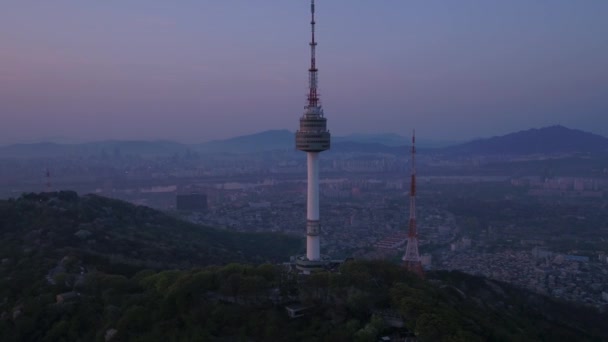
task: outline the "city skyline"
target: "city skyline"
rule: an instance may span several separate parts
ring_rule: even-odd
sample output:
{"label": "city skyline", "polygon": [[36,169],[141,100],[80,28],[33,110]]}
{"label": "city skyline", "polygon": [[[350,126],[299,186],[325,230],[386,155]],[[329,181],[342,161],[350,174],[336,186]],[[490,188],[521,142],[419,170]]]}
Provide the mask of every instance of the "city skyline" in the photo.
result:
{"label": "city skyline", "polygon": [[[1,144],[59,137],[81,141],[116,139],[165,139],[183,142],[202,142],[275,129],[293,130],[306,100],[307,54],[307,1],[288,3],[276,1],[219,3],[136,1],[120,5],[109,3],[84,4],[67,1],[39,4],[10,1],[0,16],[0,37],[5,43],[0,54],[0,128]],[[541,1],[534,4],[520,0],[509,2],[462,1],[457,5],[444,1],[385,2],[343,1],[323,2],[324,12],[319,14],[321,91],[324,106],[331,114],[333,135],[388,132],[406,135],[414,126],[421,136],[437,140],[467,140],[557,124],[608,136],[608,63],[607,25],[608,2]]]}

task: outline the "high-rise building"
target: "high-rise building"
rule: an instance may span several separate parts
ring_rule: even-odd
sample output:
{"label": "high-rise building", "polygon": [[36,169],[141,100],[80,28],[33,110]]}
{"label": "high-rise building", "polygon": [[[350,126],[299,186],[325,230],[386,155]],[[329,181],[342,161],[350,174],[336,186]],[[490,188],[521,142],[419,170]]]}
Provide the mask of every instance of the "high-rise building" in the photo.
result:
{"label": "high-rise building", "polygon": [[306,231],[307,235],[306,256],[297,257],[297,267],[304,272],[324,267],[326,258],[322,257],[320,250],[320,236],[319,195],[319,153],[330,148],[330,134],[327,128],[327,120],[324,116],[318,93],[318,83],[315,51],[317,43],[315,39],[315,7],[314,0],[311,0],[311,34],[312,38],[310,43],[311,55],[311,64],[309,70],[309,90],[304,113],[300,118],[300,126],[296,134],[296,148],[307,153],[307,216]]}

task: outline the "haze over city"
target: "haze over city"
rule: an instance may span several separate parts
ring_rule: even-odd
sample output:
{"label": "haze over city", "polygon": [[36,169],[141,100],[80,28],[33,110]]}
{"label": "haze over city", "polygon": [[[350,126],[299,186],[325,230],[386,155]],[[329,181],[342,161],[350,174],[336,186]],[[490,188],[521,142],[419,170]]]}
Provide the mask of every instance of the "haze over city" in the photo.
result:
{"label": "haze over city", "polygon": [[33,2],[5,0],[0,15],[0,332],[3,342],[40,341],[381,341],[385,342],[564,341],[589,342],[608,341],[608,91],[608,3],[604,0],[458,0],[163,1],[159,0]]}
{"label": "haze over city", "polygon": [[[186,142],[199,142],[273,129],[294,129],[305,102],[309,36],[307,1],[168,1],[91,2],[61,1],[46,2],[6,1],[0,16],[0,114],[0,144],[60,138],[70,141],[87,141],[105,139],[168,139]],[[322,1],[323,11],[318,14],[320,93],[333,134],[389,132],[407,135],[414,126],[423,137],[440,140],[463,140],[506,133],[527,128],[559,124],[608,136],[608,83],[608,2],[604,1],[447,1],[341,1]]]}

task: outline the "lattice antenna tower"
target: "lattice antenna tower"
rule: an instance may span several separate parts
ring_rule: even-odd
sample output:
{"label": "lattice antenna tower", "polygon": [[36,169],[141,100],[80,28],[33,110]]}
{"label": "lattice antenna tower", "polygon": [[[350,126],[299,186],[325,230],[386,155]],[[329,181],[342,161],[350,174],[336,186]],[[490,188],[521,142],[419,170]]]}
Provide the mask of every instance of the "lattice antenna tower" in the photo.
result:
{"label": "lattice antenna tower", "polygon": [[403,258],[404,266],[409,270],[421,277],[424,277],[424,272],[422,266],[418,248],[418,238],[416,222],[416,179],[415,156],[416,152],[415,145],[415,130],[412,135],[411,162],[411,173],[410,196],[410,215],[408,225],[408,237],[406,251]]}

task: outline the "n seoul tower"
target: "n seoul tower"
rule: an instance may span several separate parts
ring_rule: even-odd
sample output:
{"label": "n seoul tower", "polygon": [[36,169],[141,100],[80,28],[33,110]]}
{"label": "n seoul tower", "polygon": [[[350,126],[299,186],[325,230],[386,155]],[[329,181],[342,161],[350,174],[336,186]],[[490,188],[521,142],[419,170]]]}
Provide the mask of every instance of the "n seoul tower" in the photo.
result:
{"label": "n seoul tower", "polygon": [[297,149],[306,152],[307,156],[307,239],[306,258],[299,257],[297,262],[298,268],[306,272],[311,269],[322,267],[324,263],[320,251],[319,190],[319,153],[330,148],[330,134],[327,128],[327,120],[324,116],[317,91],[318,83],[315,53],[316,46],[315,35],[315,9],[314,0],[311,0],[311,30],[312,38],[310,43],[311,55],[311,64],[309,70],[309,90],[304,113],[300,118],[300,126],[295,136]]}

